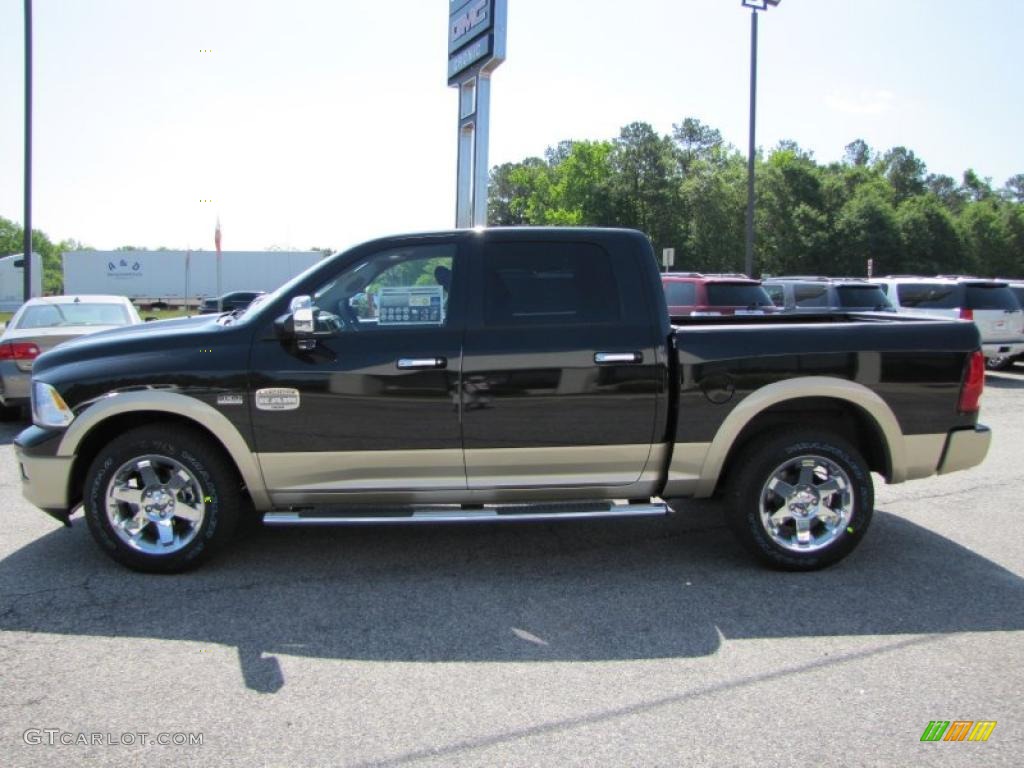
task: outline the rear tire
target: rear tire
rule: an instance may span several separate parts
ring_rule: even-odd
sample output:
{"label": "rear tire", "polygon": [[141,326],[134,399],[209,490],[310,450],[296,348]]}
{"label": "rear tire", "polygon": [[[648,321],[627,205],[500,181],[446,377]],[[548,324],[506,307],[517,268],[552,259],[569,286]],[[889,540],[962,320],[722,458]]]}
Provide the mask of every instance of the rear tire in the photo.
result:
{"label": "rear tire", "polygon": [[208,437],[191,428],[170,424],[139,427],[116,438],[97,455],[87,473],[83,492],[85,517],[94,540],[112,559],[130,568],[151,573],[176,573],[196,566],[231,539],[244,498],[234,467]]}
{"label": "rear tire", "polygon": [[732,464],[738,473],[729,490],[730,509],[727,513],[730,526],[743,545],[765,564],[782,570],[805,571],[827,567],[845,558],[859,543],[870,524],[873,513],[873,487],[868,466],[856,448],[839,436],[825,431],[793,430],[753,445],[742,452]]}

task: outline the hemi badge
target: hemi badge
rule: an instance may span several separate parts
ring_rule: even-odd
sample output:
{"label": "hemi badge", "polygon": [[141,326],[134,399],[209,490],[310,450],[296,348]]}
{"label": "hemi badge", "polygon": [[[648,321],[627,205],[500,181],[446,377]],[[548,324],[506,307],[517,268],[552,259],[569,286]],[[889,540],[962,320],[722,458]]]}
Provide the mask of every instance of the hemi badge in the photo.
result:
{"label": "hemi badge", "polygon": [[258,409],[269,411],[285,411],[298,409],[300,405],[300,394],[297,389],[289,388],[266,388],[257,390],[255,394],[255,404]]}
{"label": "hemi badge", "polygon": [[243,396],[238,394],[221,394],[217,396],[217,405],[224,406],[239,406],[244,404]]}

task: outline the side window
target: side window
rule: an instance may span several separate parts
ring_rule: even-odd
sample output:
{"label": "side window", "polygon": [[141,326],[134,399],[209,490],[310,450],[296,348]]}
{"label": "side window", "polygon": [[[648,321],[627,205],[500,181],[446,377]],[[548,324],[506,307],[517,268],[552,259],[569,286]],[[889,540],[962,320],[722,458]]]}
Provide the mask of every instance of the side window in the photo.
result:
{"label": "side window", "polygon": [[692,306],[696,304],[696,285],[691,282],[668,281],[663,284],[667,304],[670,306]]}
{"label": "side window", "polygon": [[318,288],[313,295],[313,304],[318,328],[356,331],[416,327],[439,327],[447,324],[449,296],[453,278],[455,246],[451,245],[413,247],[376,253],[349,267],[342,273]]}
{"label": "side window", "polygon": [[495,243],[488,247],[484,267],[484,321],[486,326],[567,325],[615,322],[621,319],[618,285],[615,279],[610,255],[600,247],[584,243]]}
{"label": "side window", "polygon": [[775,306],[781,307],[785,307],[784,289],[781,285],[771,284],[762,285]]}
{"label": "side window", "polygon": [[905,307],[914,307],[936,309],[955,309],[961,305],[959,286],[954,284],[928,283],[918,284],[907,283],[898,285],[897,290],[900,304]]}
{"label": "side window", "polygon": [[827,307],[829,303],[828,300],[828,285],[806,284],[794,286],[794,297],[796,306],[803,307]]}

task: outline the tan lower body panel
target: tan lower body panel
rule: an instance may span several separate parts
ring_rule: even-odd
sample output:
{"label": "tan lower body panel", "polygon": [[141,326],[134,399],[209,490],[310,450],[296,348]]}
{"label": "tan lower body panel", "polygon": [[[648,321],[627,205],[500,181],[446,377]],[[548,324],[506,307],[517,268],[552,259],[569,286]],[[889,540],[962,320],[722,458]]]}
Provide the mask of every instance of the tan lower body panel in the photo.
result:
{"label": "tan lower body panel", "polygon": [[936,434],[908,435],[903,438],[906,451],[906,473],[905,480],[921,479],[936,474],[946,445],[947,433],[940,433]]}
{"label": "tan lower body panel", "polygon": [[677,443],[674,447],[671,463],[669,467],[666,486],[663,494],[665,498],[693,496],[696,492],[701,478],[706,458],[711,447],[711,443]]}
{"label": "tan lower body panel", "polygon": [[[487,449],[468,451],[443,450],[291,453],[285,454],[259,454],[260,465],[275,506],[298,506],[312,504],[465,504],[627,498],[648,498],[655,494],[666,451],[665,446],[631,445],[525,449]],[[467,485],[466,463],[476,472]]]}
{"label": "tan lower body panel", "polygon": [[514,449],[478,449],[465,451],[466,471],[470,489],[600,486],[623,486],[638,482],[646,475],[649,481],[655,482],[661,469],[661,461],[653,461],[652,446],[645,444]]}
{"label": "tan lower body panel", "polygon": [[268,490],[272,493],[297,491],[314,492],[415,491],[463,490],[467,487],[462,449],[438,450],[265,453],[257,454]]}
{"label": "tan lower body panel", "polygon": [[945,474],[970,468],[976,466],[982,462],[987,454],[990,446],[992,434],[987,427],[980,426],[973,429],[957,430],[950,433],[947,446],[938,474]]}

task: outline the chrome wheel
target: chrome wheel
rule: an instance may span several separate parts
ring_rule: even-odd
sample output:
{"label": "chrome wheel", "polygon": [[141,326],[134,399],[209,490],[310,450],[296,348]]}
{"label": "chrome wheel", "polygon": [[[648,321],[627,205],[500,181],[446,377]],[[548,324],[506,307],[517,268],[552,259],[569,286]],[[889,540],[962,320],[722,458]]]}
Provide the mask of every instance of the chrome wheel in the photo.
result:
{"label": "chrome wheel", "polygon": [[839,464],[823,456],[801,455],[790,459],[779,465],[769,476],[760,493],[759,512],[762,525],[775,544],[791,552],[813,552],[827,547],[844,534],[852,518],[854,510],[854,499],[850,477]]}
{"label": "chrome wheel", "polygon": [[180,551],[197,536],[206,515],[206,505],[201,487],[195,475],[179,462],[169,457],[154,454],[136,457],[125,463],[115,472],[107,486],[105,497],[106,516],[115,534],[131,548],[147,554],[166,555]]}

